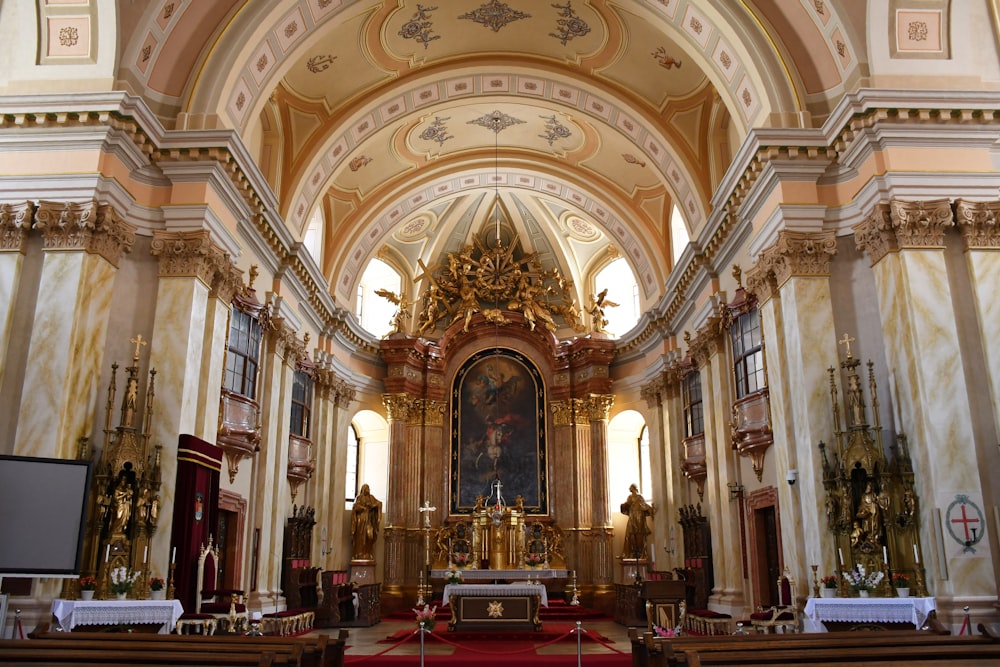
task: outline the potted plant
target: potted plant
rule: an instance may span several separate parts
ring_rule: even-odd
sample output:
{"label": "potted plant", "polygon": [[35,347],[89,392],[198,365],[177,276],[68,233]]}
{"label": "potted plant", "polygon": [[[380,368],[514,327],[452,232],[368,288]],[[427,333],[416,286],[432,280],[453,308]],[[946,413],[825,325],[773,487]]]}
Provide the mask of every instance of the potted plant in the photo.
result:
{"label": "potted plant", "polygon": [[164,599],[165,594],[164,587],[165,583],[163,579],[158,577],[151,577],[149,581],[150,599],[159,600]]}
{"label": "potted plant", "polygon": [[126,599],[127,595],[132,589],[140,573],[129,571],[124,565],[111,570],[111,591],[116,595],[117,599],[122,600]]}
{"label": "potted plant", "polygon": [[905,597],[909,597],[910,587],[910,578],[904,573],[894,573],[891,578],[892,584],[896,590],[898,597],[904,598]]}
{"label": "potted plant", "polygon": [[821,591],[821,597],[836,597],[836,591],[838,584],[838,579],[836,575],[828,575],[821,578],[821,582],[822,586]]}
{"label": "potted plant", "polygon": [[431,632],[435,626],[436,620],[436,607],[430,607],[426,604],[421,608],[413,608],[416,615],[416,622],[418,630],[425,632]]}
{"label": "potted plant", "polygon": [[80,598],[83,600],[92,600],[96,590],[97,582],[96,578],[88,575],[79,578]]}
{"label": "potted plant", "polygon": [[854,570],[846,571],[842,573],[845,578],[851,586],[853,590],[857,591],[860,597],[869,597],[870,591],[876,588],[884,577],[883,573],[879,571],[868,573],[863,565],[858,564]]}

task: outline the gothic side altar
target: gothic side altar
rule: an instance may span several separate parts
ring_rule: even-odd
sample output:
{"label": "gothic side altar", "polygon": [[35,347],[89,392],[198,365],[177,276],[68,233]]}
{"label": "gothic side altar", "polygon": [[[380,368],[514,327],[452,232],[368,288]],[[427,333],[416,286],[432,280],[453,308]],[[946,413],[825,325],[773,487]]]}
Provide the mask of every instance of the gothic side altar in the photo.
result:
{"label": "gothic side altar", "polygon": [[905,598],[811,598],[807,601],[803,614],[803,628],[805,632],[828,632],[827,623],[849,624],[850,629],[870,629],[874,626],[899,627],[895,624],[910,624],[916,629],[920,629],[931,612],[935,610],[935,597],[909,597]]}

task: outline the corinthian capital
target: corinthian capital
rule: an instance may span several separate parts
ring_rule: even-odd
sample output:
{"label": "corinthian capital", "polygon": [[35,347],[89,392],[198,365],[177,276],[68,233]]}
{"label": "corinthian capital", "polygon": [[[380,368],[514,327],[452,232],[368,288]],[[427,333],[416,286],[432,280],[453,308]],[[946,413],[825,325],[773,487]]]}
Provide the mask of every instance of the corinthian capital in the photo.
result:
{"label": "corinthian capital", "polygon": [[875,265],[889,253],[897,251],[899,247],[898,241],[893,228],[889,204],[879,203],[872,212],[861,222],[851,227],[854,232],[857,249],[867,253],[871,264]]}
{"label": "corinthian capital", "polygon": [[590,396],[587,402],[587,407],[589,411],[590,421],[604,421],[608,420],[610,412],[614,402],[614,395],[609,394],[603,395],[594,394]]}
{"label": "corinthian capital", "polygon": [[980,202],[974,202],[960,199],[955,201],[955,221],[961,232],[966,251],[974,248],[983,249],[1000,249],[1000,201]]}
{"label": "corinthian capital", "polygon": [[405,394],[384,394],[382,397],[383,405],[386,409],[389,421],[403,421],[408,423],[411,411],[414,409],[413,400]]}
{"label": "corinthian capital", "polygon": [[6,203],[0,204],[0,251],[11,251],[24,252],[28,231],[31,225],[34,206],[30,201],[18,204]]}
{"label": "corinthian capital", "polygon": [[241,274],[227,254],[212,241],[206,229],[186,232],[172,232],[158,231],[154,232],[151,248],[151,253],[159,258],[159,273],[161,277],[195,277],[214,290],[217,296],[227,303],[231,300],[236,291],[242,287],[242,279]]}
{"label": "corinthian capital", "polygon": [[124,221],[112,205],[93,202],[61,202],[41,201],[35,215],[35,227],[41,231],[45,249],[80,249],[103,257],[112,264],[117,266],[123,252],[130,252],[134,243],[136,227]]}
{"label": "corinthian capital", "polygon": [[892,222],[901,247],[942,247],[944,242],[944,233],[946,228],[954,224],[950,201],[946,199],[910,202],[894,199],[890,202]]}

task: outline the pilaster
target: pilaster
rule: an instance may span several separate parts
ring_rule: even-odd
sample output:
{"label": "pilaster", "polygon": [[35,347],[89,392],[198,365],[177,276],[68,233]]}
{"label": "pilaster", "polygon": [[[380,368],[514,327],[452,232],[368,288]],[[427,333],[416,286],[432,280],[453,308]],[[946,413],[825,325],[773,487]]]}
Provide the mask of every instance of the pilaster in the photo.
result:
{"label": "pilaster", "polygon": [[[28,232],[32,222],[34,206],[30,201],[18,204],[6,203],[0,204],[0,359],[7,359],[13,321],[15,302],[19,292]],[[0,364],[0,386],[3,386],[5,364]]]}

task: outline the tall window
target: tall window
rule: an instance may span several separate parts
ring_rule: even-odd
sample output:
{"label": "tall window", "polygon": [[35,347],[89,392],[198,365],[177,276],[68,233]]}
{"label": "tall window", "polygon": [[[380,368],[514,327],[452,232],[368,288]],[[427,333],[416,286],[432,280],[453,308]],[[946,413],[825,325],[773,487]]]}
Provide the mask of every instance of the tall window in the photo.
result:
{"label": "tall window", "polygon": [[310,439],[311,419],[311,410],[313,391],[313,381],[311,376],[303,370],[296,370],[293,375],[290,428],[290,433],[305,439]]}
{"label": "tall window", "polygon": [[346,499],[349,503],[355,500],[357,493],[357,484],[359,457],[359,440],[355,426],[352,423],[349,427],[347,437],[347,450]]}
{"label": "tall window", "polygon": [[685,421],[685,438],[704,434],[704,420],[702,394],[700,378],[700,372],[694,371],[685,375],[682,383],[683,405]]}
{"label": "tall window", "polygon": [[762,343],[759,312],[758,308],[754,308],[736,318],[730,330],[734,363],[734,375],[737,398],[741,398],[764,388],[765,384]]}
{"label": "tall window", "polygon": [[644,495],[652,492],[651,481],[651,468],[649,438],[649,429],[644,424],[638,443],[639,447],[640,481],[640,489]]}
{"label": "tall window", "polygon": [[624,258],[618,258],[600,270],[594,279],[594,290],[595,294],[607,289],[606,301],[618,304],[603,311],[608,322],[606,329],[609,334],[616,338],[626,333],[636,325],[641,314],[638,295],[638,285],[630,266]]}
{"label": "tall window", "polygon": [[234,309],[231,314],[224,381],[224,389],[251,399],[256,399],[256,388],[262,330],[260,323],[250,314]]}

